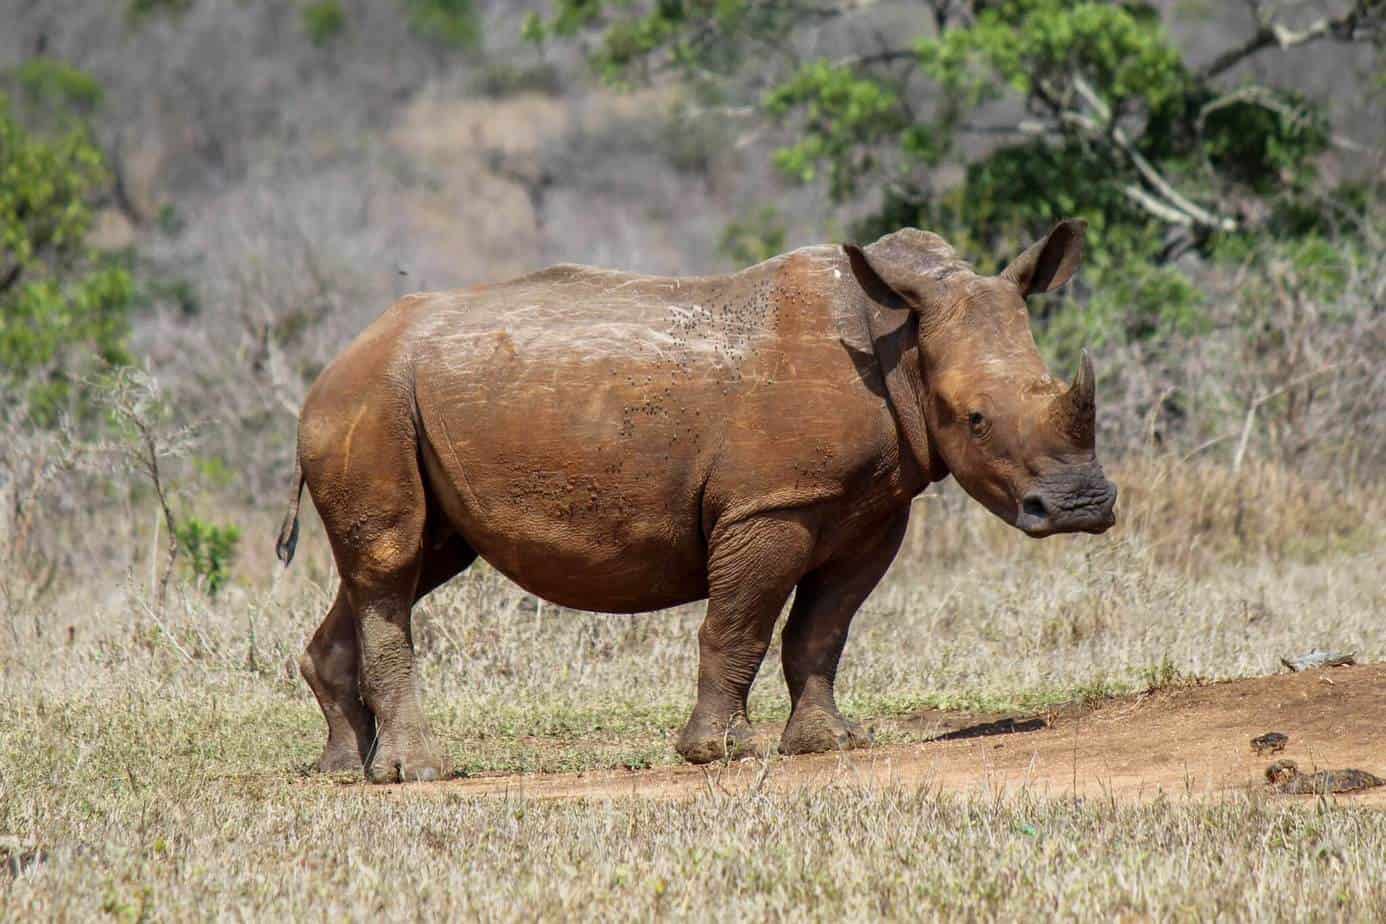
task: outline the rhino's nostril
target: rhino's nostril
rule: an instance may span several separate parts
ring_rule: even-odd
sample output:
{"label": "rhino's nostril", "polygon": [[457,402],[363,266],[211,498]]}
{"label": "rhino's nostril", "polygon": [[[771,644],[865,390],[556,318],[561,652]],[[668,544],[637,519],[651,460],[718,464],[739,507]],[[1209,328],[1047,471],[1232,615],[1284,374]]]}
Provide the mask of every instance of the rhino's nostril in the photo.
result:
{"label": "rhino's nostril", "polygon": [[1049,515],[1049,510],[1043,499],[1037,494],[1030,494],[1022,499],[1022,511],[1027,515],[1041,520],[1046,519]]}

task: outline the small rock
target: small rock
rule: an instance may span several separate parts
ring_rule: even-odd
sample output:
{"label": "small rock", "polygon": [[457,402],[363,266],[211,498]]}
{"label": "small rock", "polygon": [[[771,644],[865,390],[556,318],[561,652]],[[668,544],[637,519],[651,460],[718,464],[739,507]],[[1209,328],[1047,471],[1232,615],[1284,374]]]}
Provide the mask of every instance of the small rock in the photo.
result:
{"label": "small rock", "polygon": [[1298,672],[1314,668],[1327,666],[1332,667],[1351,665],[1355,664],[1355,653],[1346,653],[1332,652],[1316,649],[1307,653],[1291,658],[1281,657],[1280,662],[1292,672]]}
{"label": "small rock", "polygon": [[1257,754],[1277,753],[1283,751],[1288,741],[1288,736],[1278,732],[1268,732],[1250,740],[1251,748]]}

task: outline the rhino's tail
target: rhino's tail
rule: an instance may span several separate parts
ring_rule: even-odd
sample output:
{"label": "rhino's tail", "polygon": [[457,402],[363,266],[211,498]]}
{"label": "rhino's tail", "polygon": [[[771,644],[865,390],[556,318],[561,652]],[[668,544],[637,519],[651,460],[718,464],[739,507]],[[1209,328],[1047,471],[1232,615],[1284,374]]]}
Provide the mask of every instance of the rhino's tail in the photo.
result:
{"label": "rhino's tail", "polygon": [[295,551],[299,533],[299,510],[304,480],[301,461],[296,450],[293,477],[293,486],[289,506],[279,531],[276,547],[276,555],[286,568],[292,560]]}

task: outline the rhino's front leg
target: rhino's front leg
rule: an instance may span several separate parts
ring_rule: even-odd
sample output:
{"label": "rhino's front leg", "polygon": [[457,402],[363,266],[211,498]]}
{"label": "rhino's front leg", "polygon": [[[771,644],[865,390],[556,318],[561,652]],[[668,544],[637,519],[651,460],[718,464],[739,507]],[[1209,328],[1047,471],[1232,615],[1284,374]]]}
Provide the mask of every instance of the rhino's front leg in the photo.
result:
{"label": "rhino's front leg", "polygon": [[699,633],[699,671],[696,706],[676,745],[678,752],[691,763],[704,763],[748,752],[751,732],[746,699],[772,637],[774,624],[787,596],[805,571],[812,547],[812,530],[799,514],[777,513],[715,529],[709,545],[709,598],[707,614]]}
{"label": "rhino's front leg", "polygon": [[879,534],[878,538],[848,558],[826,563],[801,580],[783,637],[783,668],[793,707],[778,747],[783,754],[799,754],[870,746],[871,736],[860,724],[842,717],[835,702],[835,677],[852,618],[884,574],[899,549],[909,519],[907,510]]}

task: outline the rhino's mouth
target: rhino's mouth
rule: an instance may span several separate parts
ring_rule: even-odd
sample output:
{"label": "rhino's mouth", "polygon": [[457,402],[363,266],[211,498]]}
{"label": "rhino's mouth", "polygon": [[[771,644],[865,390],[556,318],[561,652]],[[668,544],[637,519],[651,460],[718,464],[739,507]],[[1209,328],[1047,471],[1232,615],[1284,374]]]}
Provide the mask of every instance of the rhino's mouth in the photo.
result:
{"label": "rhino's mouth", "polygon": [[1096,463],[1066,468],[1038,479],[1021,499],[1015,521],[1015,526],[1034,538],[1040,538],[1058,533],[1084,532],[1100,535],[1115,524],[1116,486],[1109,481]]}

